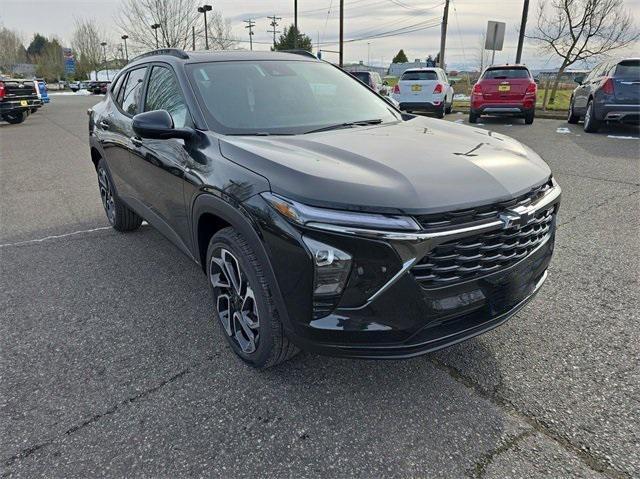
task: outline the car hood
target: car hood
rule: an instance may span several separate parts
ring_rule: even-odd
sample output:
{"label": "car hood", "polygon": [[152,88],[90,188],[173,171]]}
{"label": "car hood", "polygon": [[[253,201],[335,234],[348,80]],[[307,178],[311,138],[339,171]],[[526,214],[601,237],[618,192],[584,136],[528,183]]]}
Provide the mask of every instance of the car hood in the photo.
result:
{"label": "car hood", "polygon": [[383,212],[428,213],[465,208],[504,200],[524,193],[548,180],[551,174],[545,162],[529,148],[508,137],[492,132],[445,121],[419,117],[407,121],[369,127],[360,127],[294,136],[225,136],[220,141],[220,149],[223,156],[268,178],[273,192],[311,205],[362,211]]}

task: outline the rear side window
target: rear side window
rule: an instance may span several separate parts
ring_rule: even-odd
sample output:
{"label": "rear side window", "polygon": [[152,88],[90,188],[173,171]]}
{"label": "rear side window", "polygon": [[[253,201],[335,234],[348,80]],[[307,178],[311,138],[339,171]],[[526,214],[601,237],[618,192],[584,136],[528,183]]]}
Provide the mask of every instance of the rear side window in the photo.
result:
{"label": "rear side window", "polygon": [[616,77],[628,78],[638,80],[640,80],[640,60],[626,60],[619,63],[616,68],[615,73]]}
{"label": "rear side window", "polygon": [[515,79],[530,78],[529,71],[525,68],[496,68],[486,70],[482,78],[483,79]]}
{"label": "rear side window", "polygon": [[406,81],[413,81],[434,80],[438,80],[437,72],[433,71],[409,71],[402,74],[401,80]]}
{"label": "rear side window", "polygon": [[165,110],[172,116],[175,127],[181,128],[192,125],[187,106],[178,83],[172,71],[165,67],[153,66],[149,79],[145,101],[145,111],[161,110]]}
{"label": "rear side window", "polygon": [[146,71],[146,67],[136,69],[129,72],[125,85],[122,86],[121,91],[122,92],[119,96],[119,104],[126,113],[133,116],[138,113],[138,107],[140,99],[140,95],[142,94],[142,83],[144,79]]}
{"label": "rear side window", "polygon": [[115,99],[118,95],[119,90],[123,82],[123,79],[127,76],[125,75],[121,75],[111,87],[111,94]]}

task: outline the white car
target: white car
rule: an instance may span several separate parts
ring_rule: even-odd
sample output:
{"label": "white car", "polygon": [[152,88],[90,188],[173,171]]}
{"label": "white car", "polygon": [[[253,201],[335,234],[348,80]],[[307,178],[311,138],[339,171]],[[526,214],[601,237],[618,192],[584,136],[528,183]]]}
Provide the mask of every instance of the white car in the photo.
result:
{"label": "white car", "polygon": [[446,74],[442,68],[417,68],[406,70],[402,75],[394,88],[392,96],[400,105],[400,109],[407,112],[418,111],[435,112],[438,118],[443,118],[446,113],[450,113],[452,107],[454,91],[452,85],[449,81]]}

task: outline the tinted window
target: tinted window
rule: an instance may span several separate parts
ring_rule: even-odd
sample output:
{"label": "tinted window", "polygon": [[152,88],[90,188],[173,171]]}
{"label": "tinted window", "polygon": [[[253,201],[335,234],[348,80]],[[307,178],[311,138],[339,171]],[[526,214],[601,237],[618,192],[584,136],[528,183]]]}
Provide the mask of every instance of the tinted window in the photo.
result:
{"label": "tinted window", "polygon": [[528,69],[523,68],[498,68],[494,69],[488,69],[484,74],[482,78],[485,79],[509,79],[528,78],[530,77]]}
{"label": "tinted window", "polygon": [[630,78],[640,80],[640,60],[627,60],[619,63],[616,68],[615,73],[616,77]]}
{"label": "tinted window", "polygon": [[113,83],[110,90],[114,98],[118,96],[118,92],[120,87],[123,82],[123,80],[126,76],[127,75],[122,75],[115,81],[117,82]]}
{"label": "tinted window", "polygon": [[179,85],[172,71],[164,67],[154,66],[152,70],[149,78],[145,103],[144,111],[161,110],[165,110],[169,112],[173,119],[175,127],[181,128],[187,126],[191,126],[191,122],[186,104]]}
{"label": "tinted window", "polygon": [[379,119],[385,122],[395,121],[399,119],[388,104],[351,76],[329,64],[322,62],[281,60],[283,61],[238,61],[203,63],[187,65],[190,77],[212,129],[228,134],[296,134],[327,126],[349,122]]}
{"label": "tinted window", "polygon": [[359,80],[367,84],[369,83],[369,73],[367,72],[352,72],[352,75],[356,77]]}
{"label": "tinted window", "polygon": [[433,71],[408,71],[402,74],[401,81],[419,81],[434,80],[438,80],[437,72]]}
{"label": "tinted window", "polygon": [[138,108],[140,97],[142,90],[142,84],[146,72],[146,68],[141,68],[130,71],[124,87],[121,89],[123,93],[119,97],[121,107],[127,114],[134,115],[138,113]]}

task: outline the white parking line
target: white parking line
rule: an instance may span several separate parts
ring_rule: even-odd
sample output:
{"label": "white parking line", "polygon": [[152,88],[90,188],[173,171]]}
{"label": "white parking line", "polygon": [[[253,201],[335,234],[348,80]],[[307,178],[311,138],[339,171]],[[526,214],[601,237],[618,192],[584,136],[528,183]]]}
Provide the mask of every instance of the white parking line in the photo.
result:
{"label": "white parking line", "polygon": [[90,233],[105,230],[112,229],[111,225],[104,227],[100,227],[92,229],[82,230],[64,234],[47,236],[42,238],[27,240],[19,242],[11,243],[0,244],[0,248],[25,245],[29,244],[40,243],[45,241],[67,237],[86,233]]}

